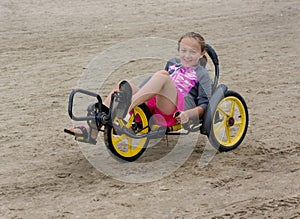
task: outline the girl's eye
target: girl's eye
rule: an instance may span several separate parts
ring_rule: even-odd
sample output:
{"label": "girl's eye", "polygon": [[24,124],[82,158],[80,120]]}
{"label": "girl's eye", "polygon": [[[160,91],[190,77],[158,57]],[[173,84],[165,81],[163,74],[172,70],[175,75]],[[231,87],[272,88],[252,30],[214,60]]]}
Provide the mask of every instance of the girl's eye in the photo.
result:
{"label": "girl's eye", "polygon": [[182,48],[180,50],[181,53],[188,53],[192,55],[196,55],[198,53],[194,50],[190,50]]}

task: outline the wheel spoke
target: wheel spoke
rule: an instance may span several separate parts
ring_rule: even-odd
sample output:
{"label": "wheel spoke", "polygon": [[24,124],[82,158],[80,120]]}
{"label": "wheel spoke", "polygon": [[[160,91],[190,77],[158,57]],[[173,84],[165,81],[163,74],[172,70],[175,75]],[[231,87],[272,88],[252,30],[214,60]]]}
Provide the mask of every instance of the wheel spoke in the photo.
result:
{"label": "wheel spoke", "polygon": [[225,129],[227,138],[227,142],[230,143],[231,141],[230,127],[229,126],[225,126]]}
{"label": "wheel spoke", "polygon": [[219,133],[220,130],[225,127],[225,119],[223,119],[221,123],[218,125],[216,129],[215,128],[216,133]]}
{"label": "wheel spoke", "polygon": [[131,154],[132,152],[132,138],[128,138],[128,153]]}
{"label": "wheel spoke", "polygon": [[236,121],[234,124],[234,126],[240,126],[244,123],[241,121]]}
{"label": "wheel spoke", "polygon": [[219,111],[222,116],[223,114],[223,117],[227,117],[228,115],[219,105],[218,107],[218,111]]}
{"label": "wheel spoke", "polygon": [[230,117],[233,117],[234,115],[235,103],[236,102],[232,101],[230,112]]}
{"label": "wheel spoke", "polygon": [[140,135],[148,133],[148,130],[146,129],[144,129],[139,131],[135,134],[137,135]]}
{"label": "wheel spoke", "polygon": [[115,138],[114,139],[115,143],[117,144],[124,139],[125,139],[126,136],[123,134]]}
{"label": "wheel spoke", "polygon": [[126,128],[130,128],[132,124],[131,120],[127,121],[129,122],[122,122],[122,126],[125,126]]}

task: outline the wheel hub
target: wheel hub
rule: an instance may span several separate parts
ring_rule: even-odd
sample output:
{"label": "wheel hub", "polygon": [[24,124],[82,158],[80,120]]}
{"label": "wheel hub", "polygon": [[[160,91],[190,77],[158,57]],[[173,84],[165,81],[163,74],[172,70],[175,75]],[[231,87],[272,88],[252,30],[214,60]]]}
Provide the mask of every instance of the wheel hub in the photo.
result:
{"label": "wheel hub", "polygon": [[233,126],[235,122],[234,118],[233,117],[229,117],[231,118],[228,118],[228,124],[229,126]]}

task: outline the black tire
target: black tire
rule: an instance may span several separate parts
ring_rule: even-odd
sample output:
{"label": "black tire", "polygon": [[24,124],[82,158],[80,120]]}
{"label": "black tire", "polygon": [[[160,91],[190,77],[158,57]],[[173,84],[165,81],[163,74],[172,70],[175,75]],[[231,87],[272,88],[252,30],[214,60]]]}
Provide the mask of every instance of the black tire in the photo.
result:
{"label": "black tire", "polygon": [[246,135],[249,121],[248,109],[245,101],[241,95],[234,91],[228,90],[224,93],[224,98],[222,98],[211,112],[213,113],[211,122],[211,126],[209,136],[209,140],[211,144],[221,152],[228,151],[235,149],[241,144],[244,139]]}
{"label": "black tire", "polygon": [[[140,157],[144,153],[149,142],[149,138],[147,137],[140,139],[133,139],[128,136],[124,134],[118,135],[114,130],[113,126],[106,126],[104,130],[104,140],[107,147],[110,152],[118,158],[122,160],[130,162],[134,161]],[[134,123],[133,122],[134,115],[131,115],[126,125],[127,127],[134,128],[137,134],[144,134],[149,132],[149,119],[151,114],[148,108],[145,104],[143,104],[134,108],[135,116],[140,115],[141,121]],[[136,147],[132,147],[135,140],[137,143]]]}

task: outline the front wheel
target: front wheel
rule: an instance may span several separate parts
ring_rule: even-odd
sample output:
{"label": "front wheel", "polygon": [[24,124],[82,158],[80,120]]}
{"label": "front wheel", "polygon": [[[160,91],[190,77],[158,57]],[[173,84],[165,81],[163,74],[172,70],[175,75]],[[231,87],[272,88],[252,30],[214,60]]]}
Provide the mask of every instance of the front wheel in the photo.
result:
{"label": "front wheel", "polygon": [[212,123],[209,139],[213,146],[220,151],[228,151],[232,150],[236,148],[240,145],[244,138],[246,134],[248,126],[249,119],[247,106],[245,101],[239,93],[229,90],[225,92],[224,97],[217,105],[215,110],[213,114]]}
{"label": "front wheel", "polygon": [[[107,147],[112,154],[121,159],[130,162],[134,161],[140,157],[144,152],[147,146],[149,141],[148,137],[138,139],[134,139],[126,135],[127,134],[118,133],[114,130],[113,126],[106,126],[104,132],[104,140]],[[142,103],[142,105],[135,107],[134,110],[126,124],[123,121],[116,118],[114,122],[118,122],[120,126],[124,126],[129,129],[137,135],[145,134],[149,132],[149,124],[150,112],[146,105]]]}

